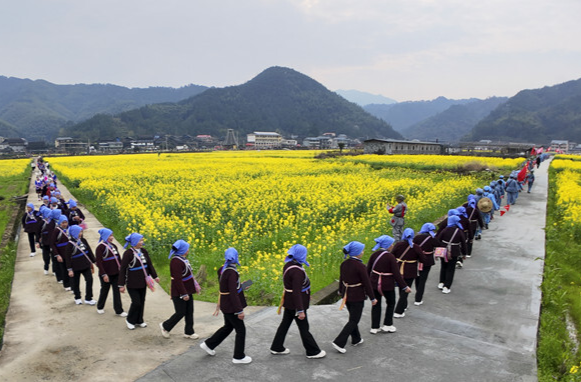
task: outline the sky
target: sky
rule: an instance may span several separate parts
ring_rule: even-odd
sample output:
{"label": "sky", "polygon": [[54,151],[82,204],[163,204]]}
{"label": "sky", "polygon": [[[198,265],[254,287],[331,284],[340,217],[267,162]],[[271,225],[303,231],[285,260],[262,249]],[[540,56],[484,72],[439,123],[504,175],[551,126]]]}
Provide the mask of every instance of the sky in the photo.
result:
{"label": "sky", "polygon": [[549,86],[581,78],[581,1],[575,0],[295,0],[2,0],[0,4],[0,76],[43,79],[56,84],[107,83],[130,87],[168,86],[179,87],[191,84],[220,87],[243,84],[271,66],[290,67],[318,81],[330,90],[354,90],[383,95],[399,101],[434,99],[439,96],[456,99],[476,97],[512,96],[521,90]]}

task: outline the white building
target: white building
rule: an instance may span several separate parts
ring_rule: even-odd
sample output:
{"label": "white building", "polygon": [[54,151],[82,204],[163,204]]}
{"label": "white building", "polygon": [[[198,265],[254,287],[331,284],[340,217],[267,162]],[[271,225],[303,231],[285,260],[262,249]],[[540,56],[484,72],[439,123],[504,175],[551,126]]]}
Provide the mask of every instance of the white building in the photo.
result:
{"label": "white building", "polygon": [[275,132],[254,132],[247,135],[247,140],[248,146],[251,146],[257,149],[280,148],[282,145],[282,136]]}

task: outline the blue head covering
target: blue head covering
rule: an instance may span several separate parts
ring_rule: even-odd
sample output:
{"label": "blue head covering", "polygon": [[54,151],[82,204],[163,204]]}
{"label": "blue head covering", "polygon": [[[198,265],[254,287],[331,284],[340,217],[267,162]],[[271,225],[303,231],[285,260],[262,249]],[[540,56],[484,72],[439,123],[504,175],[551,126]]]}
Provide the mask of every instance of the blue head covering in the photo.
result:
{"label": "blue head covering", "polygon": [[285,259],[285,263],[294,260],[301,264],[306,264],[304,265],[310,266],[310,264],[306,261],[307,253],[307,248],[304,246],[300,244],[294,244],[287,252],[288,256]]}
{"label": "blue head covering", "polygon": [[461,207],[457,207],[456,209],[460,214],[460,215],[465,217],[468,218],[467,211],[466,213],[466,208],[463,206],[459,206]]}
{"label": "blue head covering", "polygon": [[133,233],[129,235],[125,237],[126,244],[125,242],[124,248],[125,248],[129,245],[134,246],[132,247],[136,246],[143,237],[144,236],[138,233]]}
{"label": "blue head covering", "polygon": [[344,258],[348,256],[352,257],[360,255],[363,251],[365,247],[366,246],[362,243],[357,241],[352,241],[342,248],[345,255]]}
{"label": "blue head covering", "polygon": [[76,201],[75,201],[72,199],[70,199],[68,203],[70,208],[76,207],[77,205]]}
{"label": "blue head covering", "polygon": [[50,198],[50,202],[51,204],[56,203],[54,204],[58,203],[58,199],[56,197],[52,197]]}
{"label": "blue head covering", "polygon": [[59,209],[55,209],[50,211],[50,218],[56,220],[54,221],[58,221],[58,220],[62,214],[61,210]]}
{"label": "blue head covering", "polygon": [[49,200],[49,197],[46,195],[44,195],[42,199],[45,200]]}
{"label": "blue head covering", "polygon": [[504,175],[500,175],[499,177],[500,179],[504,179]]}
{"label": "blue head covering", "polygon": [[60,226],[62,222],[66,221],[67,223],[68,221],[68,220],[66,216],[65,215],[61,215],[58,220],[58,225]]}
{"label": "blue head covering", "polygon": [[495,187],[497,184],[497,182],[495,181],[491,181],[490,183],[490,187],[492,188],[496,188]]}
{"label": "blue head covering", "polygon": [[376,244],[371,250],[375,251],[380,248],[388,249],[395,241],[395,239],[390,236],[386,235],[383,235],[373,240],[377,243]]}
{"label": "blue head covering", "polygon": [[489,186],[485,186],[484,189],[484,191],[489,192],[491,192],[491,187]]}
{"label": "blue head covering", "polygon": [[72,237],[73,238],[77,240],[79,239],[79,234],[82,230],[82,228],[78,225],[72,225],[74,226],[69,227],[69,233]]}
{"label": "blue head covering", "polygon": [[475,199],[470,199],[468,202],[468,206],[473,208],[477,208],[476,207],[477,204]]}
{"label": "blue head covering", "polygon": [[50,182],[49,187],[55,188],[55,184],[53,183],[51,183]]}
{"label": "blue head covering", "polygon": [[50,209],[46,207],[45,206],[43,210],[42,208],[42,215],[44,219],[50,219],[51,215],[51,214],[53,210]]}
{"label": "blue head covering", "polygon": [[450,209],[448,212],[448,217],[452,216],[456,216],[460,214],[458,210],[456,209]]}
{"label": "blue head covering", "polygon": [[33,203],[29,203],[28,202],[27,207],[30,207],[33,211],[35,208],[35,207]]}
{"label": "blue head covering", "polygon": [[482,188],[477,188],[476,190],[476,194],[478,195],[482,195],[483,193],[483,192]]}
{"label": "blue head covering", "polygon": [[435,225],[431,223],[425,223],[421,228],[419,232],[421,234],[426,233],[433,237],[435,237],[435,232],[434,232],[436,229]]}
{"label": "blue head covering", "polygon": [[402,239],[407,241],[410,247],[413,246],[414,231],[410,228],[406,228],[403,232]]}
{"label": "blue head covering", "polygon": [[103,228],[98,230],[99,236],[99,242],[106,242],[108,238],[112,235],[113,231],[107,228]]}
{"label": "blue head covering", "polygon": [[471,194],[470,193],[467,197],[467,199],[468,201],[473,200],[475,200],[475,195]]}
{"label": "blue head covering", "polygon": [[225,257],[225,262],[223,266],[223,270],[227,267],[232,264],[236,264],[240,265],[238,257],[238,252],[235,248],[231,247],[225,251],[224,259]]}
{"label": "blue head covering", "polygon": [[452,216],[448,218],[447,228],[448,227],[457,227],[461,229],[463,229],[462,225],[460,223],[460,217],[456,216]]}
{"label": "blue head covering", "polygon": [[170,258],[175,255],[181,256],[187,253],[189,249],[190,245],[190,244],[181,239],[179,240],[178,240],[173,244],[169,254],[168,259],[172,259]]}

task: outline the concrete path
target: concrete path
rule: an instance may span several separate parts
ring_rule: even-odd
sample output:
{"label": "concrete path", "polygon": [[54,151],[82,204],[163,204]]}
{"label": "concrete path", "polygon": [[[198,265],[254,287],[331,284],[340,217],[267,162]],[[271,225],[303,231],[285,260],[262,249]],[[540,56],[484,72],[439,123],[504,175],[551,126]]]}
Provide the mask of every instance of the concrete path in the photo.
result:
{"label": "concrete path", "polygon": [[321,380],[346,381],[536,381],[536,339],[541,299],[540,289],[545,249],[545,235],[544,231],[547,193],[547,171],[549,163],[545,162],[536,173],[536,182],[531,194],[521,193],[516,204],[501,218],[498,213],[481,240],[476,242],[472,258],[466,260],[464,269],[457,270],[451,294],[444,295],[437,288],[439,265],[435,266],[429,278],[423,306],[418,307],[411,305],[404,319],[395,319],[397,333],[370,335],[370,306],[368,302],[360,326],[365,343],[357,347],[347,346],[347,354],[338,354],[330,344],[347,320],[347,311],[338,311],[338,305],[316,306],[308,310],[312,333],[328,355],[325,359],[317,360],[306,359],[296,327],[291,327],[285,346],[291,350],[291,355],[274,356],[269,353],[269,348],[280,320],[272,306],[248,317],[246,354],[254,358],[251,365],[232,365],[233,338],[229,338],[218,348],[216,356],[212,357],[196,346],[138,380],[155,382],[184,381],[298,381]]}

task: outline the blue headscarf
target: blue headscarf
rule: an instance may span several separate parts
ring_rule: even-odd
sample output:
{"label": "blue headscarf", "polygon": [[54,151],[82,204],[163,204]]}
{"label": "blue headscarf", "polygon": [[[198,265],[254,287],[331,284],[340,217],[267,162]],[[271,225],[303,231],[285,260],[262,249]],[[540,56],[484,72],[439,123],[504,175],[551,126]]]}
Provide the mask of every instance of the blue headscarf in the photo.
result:
{"label": "blue headscarf", "polygon": [[482,195],[483,193],[483,192],[482,188],[477,188],[476,190],[476,194],[478,195]]}
{"label": "blue headscarf", "polygon": [[235,248],[231,247],[225,251],[224,259],[225,257],[225,262],[223,266],[223,270],[227,267],[232,264],[236,264],[240,265],[238,257],[238,252]]}
{"label": "blue headscarf", "polygon": [[463,206],[459,206],[461,207],[457,207],[456,209],[460,214],[460,215],[465,217],[468,218],[467,211],[466,213],[466,208]]}
{"label": "blue headscarf", "polygon": [[58,204],[58,199],[55,197],[51,197],[50,200],[50,204]]}
{"label": "blue headscarf", "polygon": [[49,197],[46,195],[44,195],[42,199],[45,200],[49,200]]}
{"label": "blue headscarf", "polygon": [[500,175],[499,177],[500,179],[504,179],[504,175]]}
{"label": "blue headscarf", "polygon": [[61,210],[59,209],[55,209],[50,211],[50,218],[56,220],[54,221],[58,221],[58,220],[62,214]]}
{"label": "blue headscarf", "polygon": [[468,201],[473,200],[477,199],[475,197],[475,195],[471,194],[470,194],[469,194],[467,198]]}
{"label": "blue headscarf", "polygon": [[450,209],[448,212],[448,217],[452,216],[456,216],[460,214],[458,210],[456,209]]}
{"label": "blue headscarf", "polygon": [[125,237],[126,244],[125,242],[124,248],[125,248],[129,245],[131,245],[133,247],[135,247],[143,237],[144,236],[138,233],[133,233]]}
{"label": "blue headscarf", "polygon": [[75,201],[72,199],[70,199],[68,203],[70,208],[77,207],[77,205],[76,201]]}
{"label": "blue headscarf", "polygon": [[403,231],[402,240],[406,240],[411,248],[413,245],[414,232],[413,229],[409,228],[407,228]]}
{"label": "blue headscarf", "polygon": [[484,189],[484,191],[489,192],[491,192],[491,187],[489,186],[485,186]]}
{"label": "blue headscarf", "polygon": [[29,203],[28,202],[27,207],[30,207],[34,212],[35,207],[33,203]]}
{"label": "blue headscarf", "polygon": [[490,183],[490,187],[492,188],[496,188],[495,187],[497,184],[497,182],[495,181],[491,181]]}
{"label": "blue headscarf", "polygon": [[99,236],[99,242],[106,242],[111,235],[112,235],[113,231],[107,228],[103,228],[98,230]]}
{"label": "blue headscarf", "polygon": [[362,243],[357,241],[352,241],[342,248],[345,255],[344,258],[347,258],[347,256],[352,257],[360,255],[363,251],[365,247],[366,246]]}
{"label": "blue headscarf", "polygon": [[307,253],[307,248],[304,246],[300,244],[294,244],[287,252],[288,256],[284,259],[285,263],[289,262],[294,260],[301,264],[306,264],[304,265],[310,266],[310,264],[306,261]]}
{"label": "blue headscarf", "polygon": [[66,221],[67,223],[68,221],[68,220],[66,216],[65,215],[61,215],[58,220],[58,225],[60,226],[62,222]]}
{"label": "blue headscarf", "polygon": [[456,216],[452,216],[448,218],[447,228],[448,227],[457,227],[461,229],[463,229],[462,225],[460,223],[460,217]]}
{"label": "blue headscarf", "polygon": [[383,235],[373,240],[377,243],[371,250],[375,251],[380,248],[388,249],[395,241],[395,239],[388,235]]}
{"label": "blue headscarf", "polygon": [[188,252],[190,245],[190,244],[181,239],[179,240],[178,240],[173,244],[169,254],[168,259],[172,259],[170,258],[175,255],[182,256]]}
{"label": "blue headscarf", "polygon": [[477,208],[476,207],[477,204],[475,199],[470,199],[468,202],[468,206],[473,208]]}
{"label": "blue headscarf", "polygon": [[79,240],[79,234],[82,230],[82,228],[78,225],[74,225],[70,227],[69,228],[69,233],[73,239],[74,238],[75,240]]}
{"label": "blue headscarf", "polygon": [[434,232],[436,229],[435,225],[431,223],[425,223],[421,228],[419,232],[421,234],[427,233],[428,234],[433,237],[435,237],[435,232]]}
{"label": "blue headscarf", "polygon": [[44,209],[41,210],[43,218],[46,219],[50,219],[52,211],[54,211],[45,206]]}

